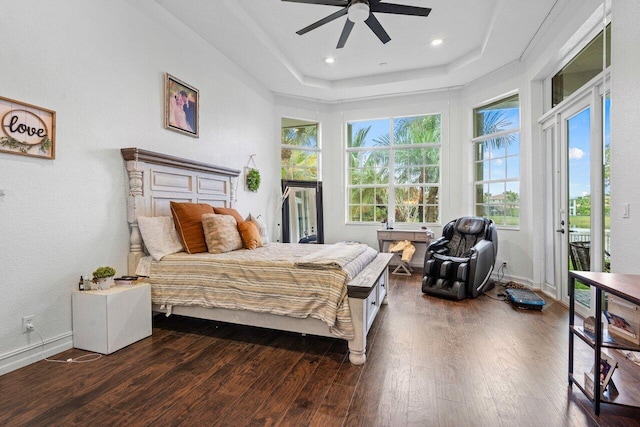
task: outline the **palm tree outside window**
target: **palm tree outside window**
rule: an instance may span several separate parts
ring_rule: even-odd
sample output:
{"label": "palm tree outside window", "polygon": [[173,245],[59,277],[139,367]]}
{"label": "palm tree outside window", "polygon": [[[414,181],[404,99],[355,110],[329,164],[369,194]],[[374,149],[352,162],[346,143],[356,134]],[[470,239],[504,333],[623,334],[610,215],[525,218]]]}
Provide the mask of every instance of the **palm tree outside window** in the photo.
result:
{"label": "palm tree outside window", "polygon": [[479,216],[490,217],[498,226],[519,227],[520,212],[520,139],[519,96],[515,94],[482,106],[473,110],[474,134],[473,142],[474,146],[475,170],[475,213]]}
{"label": "palm tree outside window", "polygon": [[318,142],[318,123],[281,127],[281,179],[288,180],[319,181],[319,160],[320,150]]}
{"label": "palm tree outside window", "polygon": [[346,216],[348,222],[366,223],[392,220],[397,223],[413,223],[436,224],[440,222],[440,200],[441,114],[428,115],[348,122],[347,127],[347,209]]}

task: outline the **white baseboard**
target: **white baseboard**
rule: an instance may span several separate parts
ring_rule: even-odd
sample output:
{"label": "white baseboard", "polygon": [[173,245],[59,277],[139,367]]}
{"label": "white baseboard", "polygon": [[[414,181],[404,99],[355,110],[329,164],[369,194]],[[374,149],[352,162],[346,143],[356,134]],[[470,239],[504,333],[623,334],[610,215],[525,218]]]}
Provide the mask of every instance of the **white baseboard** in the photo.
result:
{"label": "white baseboard", "polygon": [[[499,282],[506,283],[512,281],[523,285],[532,290],[540,290],[540,288],[535,286],[532,280],[526,278],[515,276],[508,275],[504,275]],[[494,272],[491,277],[491,280],[498,281],[498,276],[494,269]]]}
{"label": "white baseboard", "polygon": [[61,335],[31,344],[21,349],[15,350],[6,354],[0,355],[0,375],[4,374],[39,361],[56,354],[69,349],[73,347],[73,333],[70,331]]}
{"label": "white baseboard", "polygon": [[541,289],[544,294],[554,299],[556,299],[557,298],[558,290],[556,286],[552,286],[548,284],[543,283],[541,286]]}

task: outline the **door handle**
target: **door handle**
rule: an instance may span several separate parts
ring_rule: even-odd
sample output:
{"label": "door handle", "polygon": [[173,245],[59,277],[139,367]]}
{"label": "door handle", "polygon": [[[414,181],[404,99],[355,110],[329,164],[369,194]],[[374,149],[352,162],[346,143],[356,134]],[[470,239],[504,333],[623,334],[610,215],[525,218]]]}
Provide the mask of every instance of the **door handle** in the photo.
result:
{"label": "door handle", "polygon": [[565,233],[565,229],[561,228],[555,231],[563,234]]}

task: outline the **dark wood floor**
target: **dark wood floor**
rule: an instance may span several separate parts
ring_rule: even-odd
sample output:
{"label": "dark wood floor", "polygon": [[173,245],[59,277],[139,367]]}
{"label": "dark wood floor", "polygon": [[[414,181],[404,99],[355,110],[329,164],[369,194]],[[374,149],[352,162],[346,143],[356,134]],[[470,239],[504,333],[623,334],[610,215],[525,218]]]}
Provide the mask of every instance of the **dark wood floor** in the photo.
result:
{"label": "dark wood floor", "polygon": [[[188,426],[282,425],[291,426],[553,426],[640,425],[640,410],[605,404],[599,417],[594,416],[589,402],[577,388],[567,387],[568,311],[558,304],[548,303],[543,313],[515,310],[505,303],[482,296],[477,299],[455,302],[426,297],[421,294],[418,275],[408,278],[392,277],[390,303],[384,306],[369,335],[368,362],[360,368],[348,363],[346,342],[177,317],[154,319],[153,336],[92,363],[53,363],[42,361],[0,377],[0,426],[90,425],[95,426],[179,425]],[[74,348],[55,357],[64,360],[87,354]],[[590,349],[577,351],[586,367]]]}

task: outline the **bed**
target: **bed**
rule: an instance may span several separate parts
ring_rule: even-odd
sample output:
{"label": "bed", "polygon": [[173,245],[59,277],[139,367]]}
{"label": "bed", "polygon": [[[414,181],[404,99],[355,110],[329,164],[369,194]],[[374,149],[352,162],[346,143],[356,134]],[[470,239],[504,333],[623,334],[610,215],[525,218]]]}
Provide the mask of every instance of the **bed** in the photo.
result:
{"label": "bed", "polygon": [[[155,272],[148,278],[152,286],[152,309],[157,312],[322,336],[348,340],[350,362],[357,365],[366,363],[367,334],[381,307],[388,298],[388,265],[391,258],[390,254],[376,252],[365,261],[355,269],[327,270],[316,265],[308,266],[304,261],[317,258],[314,251],[335,253],[336,247],[324,245],[301,245],[297,247],[287,244],[271,244],[253,251],[237,251],[240,261],[235,254],[195,254],[179,253],[165,257],[154,264]],[[221,264],[231,272],[229,265],[249,264],[255,270],[271,267],[259,267],[263,257],[274,256],[278,262],[293,264],[298,268],[307,268],[303,273],[293,271],[288,281],[288,287],[295,286],[300,274],[307,275],[317,270],[320,275],[330,276],[339,281],[341,275],[346,278],[342,286],[345,304],[338,307],[337,325],[342,320],[346,327],[328,324],[327,315],[308,315],[303,312],[285,316],[276,309],[261,312],[248,309],[234,296],[234,304],[215,306],[202,297],[200,286],[210,281],[223,285],[228,278],[224,273],[213,272],[199,283],[186,284],[201,301],[180,303],[180,300],[160,296],[165,283],[179,281],[175,275],[173,279],[164,279],[159,271],[172,272],[171,265],[179,262]],[[127,218],[130,229],[130,241],[128,259],[129,274],[133,274],[146,254],[137,218],[170,216],[170,202],[203,203],[222,208],[231,208],[235,198],[234,189],[241,171],[134,148],[123,148],[121,152],[126,166],[128,187]],[[244,278],[247,285],[256,284],[260,277]],[[274,300],[287,298],[287,287],[282,294],[274,296]],[[338,246],[337,249],[352,252],[355,248]],[[293,260],[298,254],[301,258]],[[232,285],[234,293],[237,286]]]}

